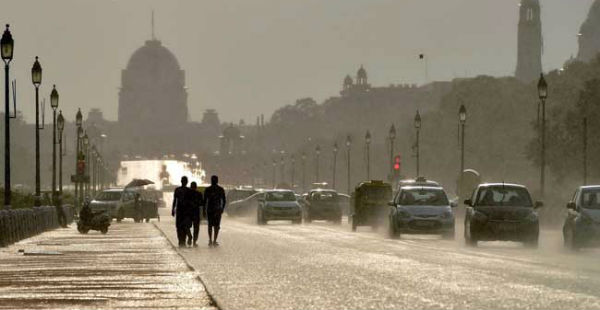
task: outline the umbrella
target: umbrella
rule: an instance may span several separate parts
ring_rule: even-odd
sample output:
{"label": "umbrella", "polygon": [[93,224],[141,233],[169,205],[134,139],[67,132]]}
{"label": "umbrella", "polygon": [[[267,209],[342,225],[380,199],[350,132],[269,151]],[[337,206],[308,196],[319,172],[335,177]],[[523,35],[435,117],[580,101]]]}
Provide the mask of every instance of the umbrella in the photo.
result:
{"label": "umbrella", "polygon": [[147,179],[133,179],[132,181],[125,186],[125,188],[134,187],[139,187],[151,184],[153,184],[155,183]]}

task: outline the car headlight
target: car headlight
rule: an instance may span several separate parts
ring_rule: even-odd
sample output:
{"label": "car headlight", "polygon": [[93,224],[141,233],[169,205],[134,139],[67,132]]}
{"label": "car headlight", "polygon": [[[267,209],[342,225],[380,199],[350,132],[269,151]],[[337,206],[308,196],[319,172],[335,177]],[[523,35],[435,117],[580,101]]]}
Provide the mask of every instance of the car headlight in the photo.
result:
{"label": "car headlight", "polygon": [[452,217],[453,215],[451,211],[445,211],[442,215],[441,217],[445,219],[448,219]]}
{"label": "car headlight", "polygon": [[532,212],[526,217],[527,222],[528,221],[533,222],[537,222],[538,220],[538,215],[536,213]]}

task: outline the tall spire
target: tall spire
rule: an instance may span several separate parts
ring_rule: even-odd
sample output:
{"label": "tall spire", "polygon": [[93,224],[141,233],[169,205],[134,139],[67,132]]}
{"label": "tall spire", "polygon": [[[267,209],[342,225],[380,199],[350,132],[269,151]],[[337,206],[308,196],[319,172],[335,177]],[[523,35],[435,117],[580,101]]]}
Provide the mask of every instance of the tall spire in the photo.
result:
{"label": "tall spire", "polygon": [[155,33],[155,29],[154,14],[154,10],[152,10],[151,19],[151,36],[152,40],[156,40]]}
{"label": "tall spire", "polygon": [[543,47],[542,28],[539,0],[521,0],[519,11],[518,38],[518,53],[517,66],[515,75],[520,81],[527,82],[536,81],[542,71],[542,65],[541,60]]}

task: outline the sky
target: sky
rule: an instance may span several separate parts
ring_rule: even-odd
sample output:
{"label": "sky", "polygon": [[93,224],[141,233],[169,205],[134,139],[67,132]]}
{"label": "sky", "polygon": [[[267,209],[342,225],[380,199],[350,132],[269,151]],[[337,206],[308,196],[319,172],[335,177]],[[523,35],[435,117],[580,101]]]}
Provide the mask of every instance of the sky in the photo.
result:
{"label": "sky", "polygon": [[[370,83],[375,86],[403,83],[417,83],[480,75],[505,76],[514,74],[517,49],[518,0],[163,0],[1,0],[0,21],[10,24],[15,43],[15,57],[11,66],[11,79],[17,79],[18,108],[30,123],[35,118],[34,88],[31,82],[30,71],[35,55],[39,56],[43,69],[42,97],[48,98],[53,83],[60,92],[60,108],[72,120],[79,106],[85,114],[92,108],[101,108],[107,119],[116,120],[121,70],[125,68],[131,54],[151,37],[151,15],[154,10],[156,37],[175,54],[185,72],[190,120],[200,121],[204,109],[216,108],[222,121],[244,121],[252,123],[263,112],[267,118],[278,108],[304,97],[312,97],[319,102],[338,94],[345,74],[354,75],[361,64],[367,69]],[[559,69],[569,57],[577,54],[577,34],[593,0],[541,0],[544,45],[543,70]],[[427,55],[427,78],[424,63],[417,59],[420,52]]]}

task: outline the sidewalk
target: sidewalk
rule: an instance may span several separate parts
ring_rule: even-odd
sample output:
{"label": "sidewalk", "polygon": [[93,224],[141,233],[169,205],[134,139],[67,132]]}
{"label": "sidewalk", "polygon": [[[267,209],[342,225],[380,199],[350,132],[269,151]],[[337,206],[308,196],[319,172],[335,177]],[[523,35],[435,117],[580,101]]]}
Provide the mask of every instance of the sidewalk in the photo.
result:
{"label": "sidewalk", "polygon": [[0,248],[0,309],[111,309],[125,309],[129,308],[148,309],[215,309],[202,284],[158,229],[152,224],[136,224],[132,222],[117,223],[113,222],[106,236],[92,230],[88,235],[78,234],[75,223],[69,228],[47,232],[35,237],[24,240],[6,248]]}

